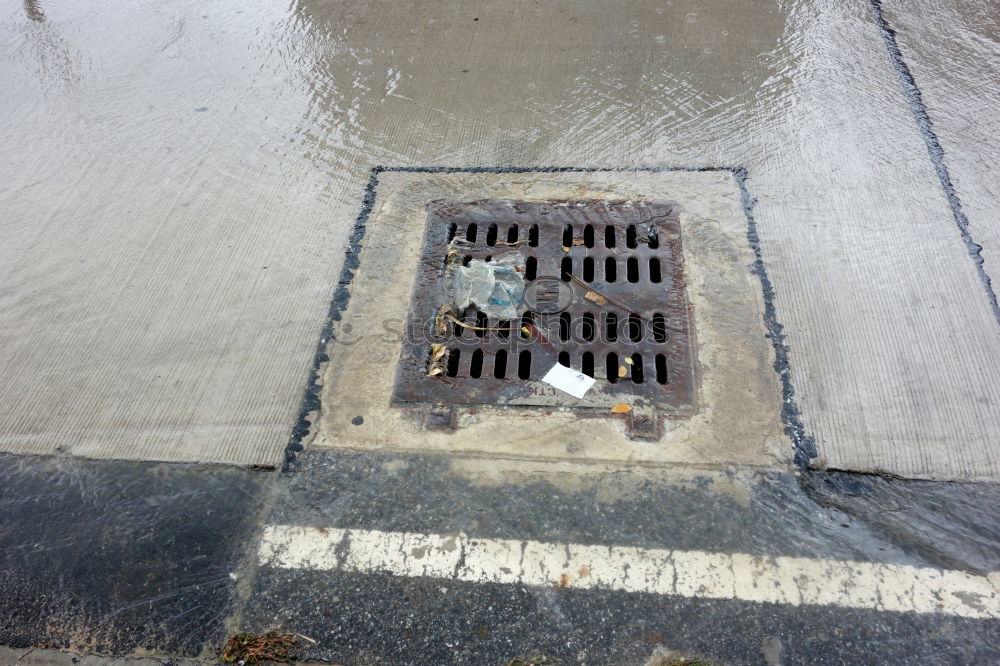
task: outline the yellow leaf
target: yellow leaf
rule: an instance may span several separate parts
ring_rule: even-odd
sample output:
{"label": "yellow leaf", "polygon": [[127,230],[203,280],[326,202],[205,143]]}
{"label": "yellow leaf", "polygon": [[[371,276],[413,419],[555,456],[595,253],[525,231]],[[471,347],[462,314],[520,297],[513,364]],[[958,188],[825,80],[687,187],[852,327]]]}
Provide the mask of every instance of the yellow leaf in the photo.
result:
{"label": "yellow leaf", "polygon": [[618,414],[631,412],[632,408],[629,404],[625,403],[619,403],[612,407],[611,412]]}
{"label": "yellow leaf", "polygon": [[628,369],[623,365],[619,367],[618,374],[619,377],[623,377],[627,376],[628,372]]}
{"label": "yellow leaf", "polygon": [[562,248],[564,252],[568,252],[570,251],[570,247],[566,246],[562,246],[564,247]]}
{"label": "yellow leaf", "polygon": [[629,365],[634,365],[634,362],[631,357],[625,357],[624,360],[625,363]]}
{"label": "yellow leaf", "polygon": [[531,330],[526,327],[521,327],[521,333],[522,333],[524,337],[529,338],[531,337]]}

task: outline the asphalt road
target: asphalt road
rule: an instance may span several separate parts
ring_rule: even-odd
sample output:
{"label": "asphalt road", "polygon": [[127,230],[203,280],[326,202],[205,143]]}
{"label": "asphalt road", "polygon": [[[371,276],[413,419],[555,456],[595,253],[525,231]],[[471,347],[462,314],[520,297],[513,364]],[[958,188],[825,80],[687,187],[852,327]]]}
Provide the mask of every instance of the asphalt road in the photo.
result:
{"label": "asphalt road", "polygon": [[[955,605],[948,581],[929,583],[931,606],[895,606],[886,598],[865,597],[865,576],[896,566],[967,573],[978,578],[1000,570],[1000,529],[993,511],[1000,494],[996,486],[895,480],[847,474],[653,471],[638,481],[625,475],[596,475],[587,480],[561,473],[514,475],[501,485],[471,478],[448,457],[305,453],[285,472],[173,465],[6,457],[0,473],[0,551],[5,575],[0,583],[0,641],[11,647],[48,646],[109,655],[154,654],[211,659],[229,631],[281,629],[309,636],[304,658],[348,664],[506,664],[517,655],[549,655],[562,663],[643,664],[665,650],[706,657],[720,664],[807,663],[994,663],[999,656],[997,599]],[[632,558],[663,550],[673,552],[678,572],[682,553],[700,553],[686,573],[698,577],[705,554],[757,556],[781,569],[790,557],[800,562],[851,563],[853,570],[790,583],[803,597],[754,602],[750,591],[714,588],[712,575],[683,588],[643,589],[644,584],[581,586],[550,572],[530,576],[523,553],[518,581],[492,582],[479,573],[456,577],[454,567],[406,569],[396,559],[427,543],[412,540],[405,553],[379,550],[374,564],[347,564],[336,542],[283,565],[258,554],[267,550],[265,532],[279,525],[300,526],[314,539],[338,530],[352,531],[357,552],[370,534],[448,535],[494,542],[535,542],[632,549]],[[596,576],[609,555],[583,555]],[[568,556],[557,548],[554,573]]]}

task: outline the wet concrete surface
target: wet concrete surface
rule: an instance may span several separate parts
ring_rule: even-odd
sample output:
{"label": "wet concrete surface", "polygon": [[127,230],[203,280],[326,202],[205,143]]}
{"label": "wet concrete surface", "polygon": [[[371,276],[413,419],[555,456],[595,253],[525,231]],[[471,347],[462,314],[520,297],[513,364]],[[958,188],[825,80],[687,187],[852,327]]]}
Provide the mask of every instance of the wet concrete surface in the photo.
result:
{"label": "wet concrete surface", "polygon": [[883,15],[893,29],[904,61],[920,91],[934,134],[938,139],[962,212],[967,217],[970,236],[981,246],[985,272],[995,282],[1000,279],[1000,235],[992,205],[1000,196],[1000,186],[992,175],[1000,164],[1000,128],[995,110],[1000,103],[1000,10],[995,3],[966,0],[903,2],[893,0],[882,3]]}

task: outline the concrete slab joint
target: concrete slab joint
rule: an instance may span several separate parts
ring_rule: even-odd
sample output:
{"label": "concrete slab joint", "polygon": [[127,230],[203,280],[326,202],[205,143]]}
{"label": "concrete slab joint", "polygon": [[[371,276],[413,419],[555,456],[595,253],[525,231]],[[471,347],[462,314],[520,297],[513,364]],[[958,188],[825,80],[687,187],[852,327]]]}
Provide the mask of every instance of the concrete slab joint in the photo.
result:
{"label": "concrete slab joint", "polygon": [[[748,195],[741,188],[742,171],[721,168],[697,170],[557,170],[522,171],[377,169],[365,204],[371,211],[364,221],[364,239],[348,266],[353,273],[348,297],[321,354],[327,361],[316,375],[318,418],[310,430],[314,448],[442,452],[521,459],[658,464],[785,466],[795,453],[789,440],[788,377],[775,372],[777,340],[767,328],[765,293],[771,287],[763,280],[746,210]],[[678,203],[684,282],[690,307],[695,378],[691,408],[670,413],[661,422],[636,399],[637,412],[622,418],[606,412],[604,403],[560,399],[544,406],[464,404],[458,395],[453,406],[392,402],[403,336],[415,334],[404,326],[418,277],[429,203],[437,201],[590,201],[672,201]],[[657,423],[656,428],[645,422],[645,438],[634,436],[628,416]],[[523,382],[541,385],[534,375]],[[582,370],[576,358],[572,368]]]}

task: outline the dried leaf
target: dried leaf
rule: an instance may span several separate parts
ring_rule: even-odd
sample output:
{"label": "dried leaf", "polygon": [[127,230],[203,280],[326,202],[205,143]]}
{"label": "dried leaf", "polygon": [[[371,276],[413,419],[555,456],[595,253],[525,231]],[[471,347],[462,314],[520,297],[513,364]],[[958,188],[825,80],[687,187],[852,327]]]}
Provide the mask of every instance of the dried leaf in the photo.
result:
{"label": "dried leaf", "polygon": [[435,324],[436,328],[442,332],[447,332],[447,325],[443,319],[446,314],[450,312],[450,306],[446,304],[440,306],[438,312],[437,316],[435,320]]}
{"label": "dried leaf", "polygon": [[625,357],[624,360],[625,363],[631,366],[632,365],[634,365],[634,362],[631,357]]}
{"label": "dried leaf", "polygon": [[618,376],[621,378],[626,377],[628,373],[628,369],[624,365],[620,365],[618,371]]}
{"label": "dried leaf", "polygon": [[591,290],[586,293],[584,297],[589,300],[590,300],[598,305],[602,305],[606,304],[607,300],[604,296],[595,291]]}
{"label": "dried leaf", "polygon": [[631,412],[632,408],[629,404],[625,403],[617,403],[611,410],[612,413],[621,414]]}
{"label": "dried leaf", "polygon": [[434,367],[428,372],[428,376],[435,376],[442,373],[443,371],[444,370],[440,367]]}
{"label": "dried leaf", "polygon": [[573,246],[581,246],[585,244],[585,242],[584,238],[580,237],[575,237],[577,238],[573,238],[572,243]]}

